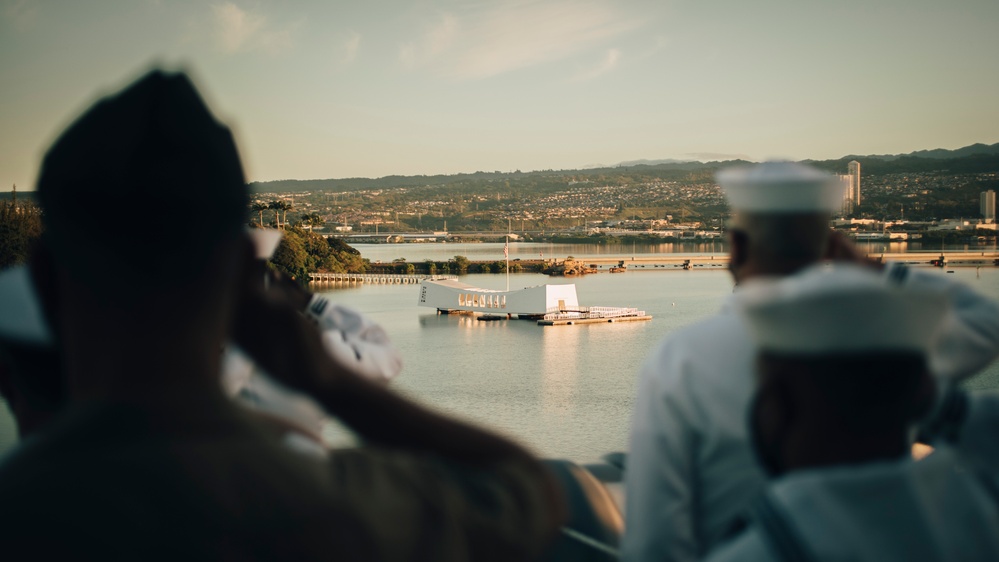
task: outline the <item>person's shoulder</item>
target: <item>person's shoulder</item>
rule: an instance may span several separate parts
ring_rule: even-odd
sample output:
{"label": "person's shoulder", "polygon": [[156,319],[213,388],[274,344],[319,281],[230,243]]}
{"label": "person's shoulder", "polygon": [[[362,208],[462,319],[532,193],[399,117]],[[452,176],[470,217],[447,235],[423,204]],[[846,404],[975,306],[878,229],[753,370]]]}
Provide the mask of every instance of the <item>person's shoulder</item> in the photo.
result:
{"label": "person's shoulder", "polygon": [[643,366],[643,376],[655,379],[662,384],[674,384],[687,377],[715,376],[729,370],[725,365],[750,361],[753,350],[748,333],[739,317],[731,311],[724,310],[709,317],[671,332],[655,347]]}

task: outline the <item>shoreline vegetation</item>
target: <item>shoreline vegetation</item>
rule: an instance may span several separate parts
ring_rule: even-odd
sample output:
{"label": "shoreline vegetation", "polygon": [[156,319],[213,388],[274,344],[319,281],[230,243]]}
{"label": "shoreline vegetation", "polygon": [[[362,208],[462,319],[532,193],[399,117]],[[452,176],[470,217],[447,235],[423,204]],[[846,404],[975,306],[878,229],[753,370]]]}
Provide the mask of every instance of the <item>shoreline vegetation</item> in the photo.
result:
{"label": "shoreline vegetation", "polygon": [[[402,258],[386,263],[371,263],[341,237],[321,234],[310,228],[318,220],[313,216],[312,221],[279,222],[284,236],[271,261],[271,267],[303,283],[308,283],[309,273],[375,273],[441,275],[446,274],[507,273],[506,260],[473,261],[464,256],[457,255],[447,260],[429,260],[409,262]],[[33,202],[14,199],[0,202],[0,269],[26,262],[31,247],[42,231],[40,210]],[[518,242],[535,242],[605,246],[680,244],[718,244],[720,253],[726,251],[727,245],[722,237],[663,237],[653,234],[637,232],[633,234],[618,235],[555,233],[548,235],[519,235]],[[548,259],[513,260],[509,263],[510,273],[528,272],[555,275],[580,275],[591,272],[587,264],[574,261],[570,255],[566,260]],[[951,244],[973,244],[986,248],[996,244],[996,231],[924,231],[918,241],[923,248]],[[482,242],[496,237],[462,236],[456,232],[456,237],[463,243]],[[250,224],[258,229],[260,224]]]}

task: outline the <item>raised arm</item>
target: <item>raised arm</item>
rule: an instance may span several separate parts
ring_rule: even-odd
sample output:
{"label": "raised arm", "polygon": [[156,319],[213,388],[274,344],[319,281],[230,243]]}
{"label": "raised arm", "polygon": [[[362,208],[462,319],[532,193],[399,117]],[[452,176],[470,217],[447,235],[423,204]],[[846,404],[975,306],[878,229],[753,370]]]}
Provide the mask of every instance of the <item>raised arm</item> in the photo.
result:
{"label": "raised arm", "polygon": [[547,470],[523,447],[493,433],[440,414],[392,392],[383,385],[366,379],[325,352],[317,326],[298,312],[293,304],[268,293],[249,291],[234,321],[233,340],[274,378],[309,395],[333,415],[357,432],[369,447],[356,451],[335,451],[329,460],[336,479],[344,482],[343,488],[356,496],[358,510],[363,516],[372,502],[380,506],[377,514],[369,514],[372,533],[384,528],[385,522],[377,523],[379,514],[402,517],[423,531],[373,542],[382,545],[399,543],[379,558],[420,559],[420,544],[435,538],[441,542],[461,545],[456,555],[440,559],[494,559],[501,554],[519,553],[516,558],[535,552],[563,521],[563,500]]}
{"label": "raised arm", "polygon": [[966,284],[947,276],[911,268],[901,264],[889,264],[885,272],[891,279],[903,286],[936,291],[947,295],[951,306],[940,332],[940,336],[930,352],[929,359],[930,371],[937,376],[960,381],[975,374],[999,357],[999,303],[982,295]]}
{"label": "raised arm", "polygon": [[276,380],[309,394],[329,412],[354,430],[367,442],[383,446],[421,451],[472,464],[484,464],[507,458],[533,459],[531,455],[513,442],[487,431],[439,414],[366,379],[351,370],[351,365],[340,363],[325,352],[318,329],[289,303],[268,293],[255,295],[245,300],[234,324],[234,341]]}
{"label": "raised arm", "polygon": [[936,376],[948,379],[959,380],[972,376],[999,357],[999,303],[982,295],[966,284],[940,274],[911,268],[899,263],[881,264],[869,259],[840,233],[834,232],[831,236],[828,256],[831,260],[859,264],[882,270],[888,280],[901,286],[942,293],[948,297],[951,309],[941,328],[941,336],[930,351],[929,359],[931,372]]}

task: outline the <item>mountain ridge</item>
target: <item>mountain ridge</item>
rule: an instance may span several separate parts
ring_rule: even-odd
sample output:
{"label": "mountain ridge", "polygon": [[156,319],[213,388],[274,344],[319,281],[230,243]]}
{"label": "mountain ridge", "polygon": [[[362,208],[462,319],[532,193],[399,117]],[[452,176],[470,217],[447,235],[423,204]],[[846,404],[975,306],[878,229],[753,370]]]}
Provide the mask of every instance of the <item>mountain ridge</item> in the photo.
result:
{"label": "mountain ridge", "polygon": [[[581,177],[632,173],[636,174],[695,173],[713,170],[723,166],[749,162],[745,160],[702,161],[669,159],[655,160],[644,159],[623,162],[615,165],[579,168],[575,169],[502,172],[498,171],[490,172],[478,171],[471,173],[424,175],[391,175],[378,178],[336,178],[303,180],[289,179],[250,183],[251,190],[256,193],[270,192],[279,193],[328,190],[337,191],[353,191],[457,184],[468,181],[493,181],[564,176],[568,175]],[[937,148],[892,155],[849,155],[830,160],[801,160],[834,173],[846,173],[845,164],[851,160],[861,161],[864,174],[949,170],[955,173],[972,173],[986,171],[999,171],[999,143],[992,144],[977,143],[954,150]]]}

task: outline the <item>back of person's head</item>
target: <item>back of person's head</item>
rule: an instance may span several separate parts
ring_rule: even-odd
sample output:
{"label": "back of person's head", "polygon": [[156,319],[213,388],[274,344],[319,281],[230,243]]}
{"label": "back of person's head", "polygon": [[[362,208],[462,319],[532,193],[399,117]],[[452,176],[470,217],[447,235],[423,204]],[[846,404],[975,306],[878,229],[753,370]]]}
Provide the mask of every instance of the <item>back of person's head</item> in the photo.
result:
{"label": "back of person's head", "polygon": [[836,177],[805,165],[787,162],[767,162],[761,164],[728,168],[718,172],[717,179],[735,216],[729,230],[731,246],[730,269],[738,282],[759,275],[784,275],[792,273],[822,260],[827,250],[830,213],[839,208],[843,201],[844,185]]}
{"label": "back of person's head", "polygon": [[908,428],[930,407],[934,388],[926,367],[926,352],[937,333],[946,310],[945,296],[896,286],[867,268],[843,264],[832,266],[817,266],[778,281],[757,281],[747,285],[738,297],[738,306],[758,347],[758,388],[751,414],[751,431],[761,462],[773,473],[810,466],[865,462],[903,455],[908,449]]}
{"label": "back of person's head", "polygon": [[245,231],[249,194],[231,131],[215,120],[187,75],[153,70],[117,93],[99,100],[61,134],[45,156],[39,176],[38,194],[43,213],[44,234],[30,261],[31,276],[64,364],[71,396],[119,394],[137,395],[152,385],[184,385],[217,386],[219,349],[228,334],[242,276],[252,255]]}
{"label": "back of person's head", "polygon": [[134,296],[145,291],[167,292],[208,268],[220,243],[240,236],[247,215],[248,193],[235,143],[229,130],[215,120],[186,74],[153,70],[120,92],[98,101],[64,131],[45,155],[39,178],[38,193],[43,213],[45,245],[56,264],[97,293]]}

